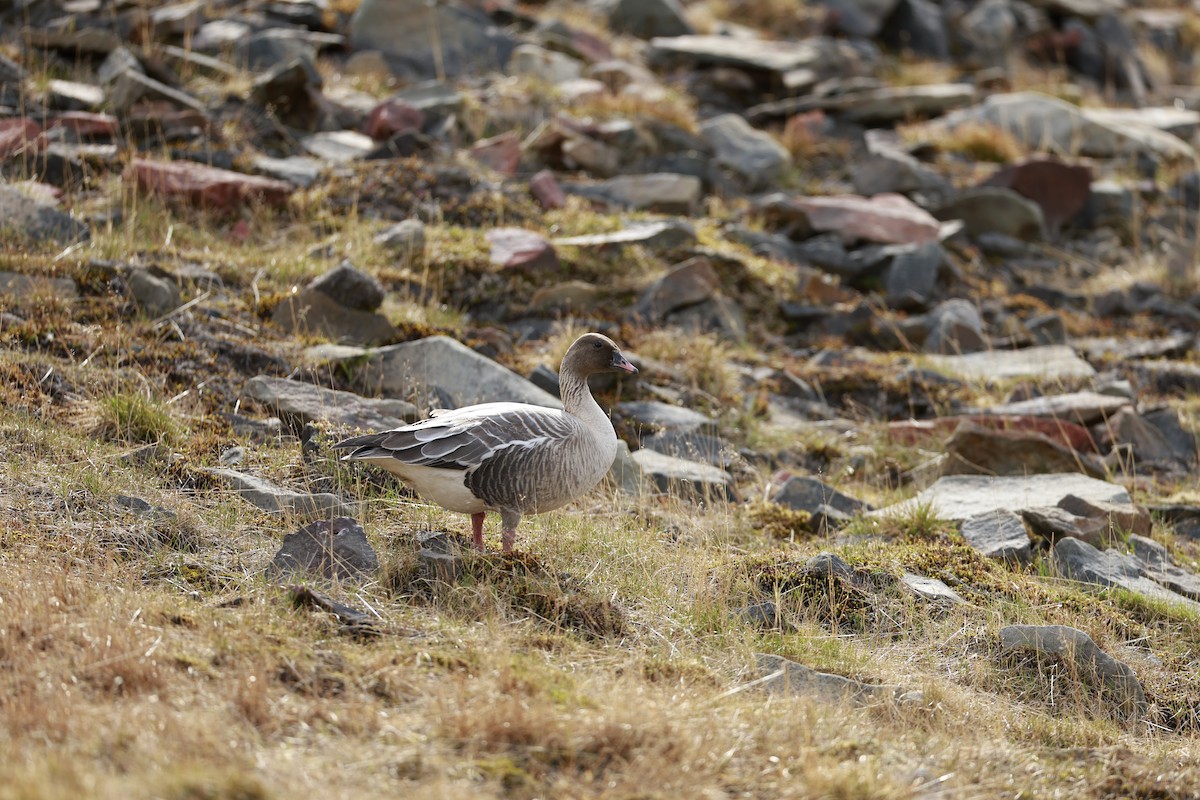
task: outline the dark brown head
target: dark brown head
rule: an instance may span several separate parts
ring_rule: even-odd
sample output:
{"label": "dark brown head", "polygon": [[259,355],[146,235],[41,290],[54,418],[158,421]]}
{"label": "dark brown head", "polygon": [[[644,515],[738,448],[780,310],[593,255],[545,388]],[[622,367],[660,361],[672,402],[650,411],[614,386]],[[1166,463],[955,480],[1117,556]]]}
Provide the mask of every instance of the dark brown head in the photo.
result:
{"label": "dark brown head", "polygon": [[615,342],[600,333],[588,333],[578,338],[569,349],[563,359],[560,372],[571,371],[585,379],[589,375],[602,372],[617,372],[638,373],[637,369],[623,356]]}

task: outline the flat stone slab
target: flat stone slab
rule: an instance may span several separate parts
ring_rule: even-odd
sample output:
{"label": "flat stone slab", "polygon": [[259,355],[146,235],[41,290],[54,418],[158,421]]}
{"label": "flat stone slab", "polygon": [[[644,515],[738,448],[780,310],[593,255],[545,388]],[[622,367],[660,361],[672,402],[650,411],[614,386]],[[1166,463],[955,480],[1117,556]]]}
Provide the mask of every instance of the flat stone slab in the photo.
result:
{"label": "flat stone slab", "polygon": [[959,475],[942,477],[927,489],[910,499],[875,511],[870,514],[889,516],[909,513],[920,504],[931,504],[939,518],[958,521],[1000,509],[1016,512],[1029,508],[1056,505],[1070,494],[1096,504],[1128,505],[1131,511],[1135,508],[1128,493],[1122,486],[1075,473],[1050,473],[1030,476],[995,476]]}
{"label": "flat stone slab", "polygon": [[1067,345],[1049,345],[1010,351],[1000,350],[958,355],[929,355],[925,357],[931,367],[952,373],[959,377],[970,380],[1000,380],[1016,378],[1063,379],[1080,378],[1090,378],[1096,375],[1094,368]]}
{"label": "flat stone slab", "polygon": [[717,425],[716,421],[701,413],[681,406],[676,406],[658,401],[630,401],[616,404],[612,410],[615,417],[651,431],[669,431],[692,432],[712,435],[716,433]]}
{"label": "flat stone slab", "polygon": [[731,477],[724,470],[708,465],[677,458],[643,448],[631,454],[633,460],[640,468],[645,478],[661,491],[669,494],[682,496],[693,500],[704,501],[712,499],[729,500],[736,499]]}
{"label": "flat stone slab", "polygon": [[980,553],[989,557],[1022,564],[1030,562],[1032,557],[1032,543],[1027,529],[1021,516],[1006,509],[996,509],[985,513],[969,517],[962,521],[960,532],[967,544]]}
{"label": "flat stone slab", "polygon": [[649,247],[667,249],[696,241],[695,230],[690,224],[682,220],[655,221],[631,223],[619,231],[559,238],[551,240],[553,246],[597,247],[637,244]]}
{"label": "flat stone slab", "polygon": [[78,299],[78,291],[74,280],[69,278],[50,278],[40,275],[30,275],[8,272],[0,272],[0,293],[22,298],[37,295],[46,295],[68,300]]}
{"label": "flat stone slab", "polygon": [[329,493],[313,493],[299,492],[279,487],[264,479],[234,470],[214,468],[206,471],[211,475],[227,484],[244,500],[269,513],[292,514],[303,517],[338,516],[352,515],[356,513],[356,504],[346,502],[336,495]]}
{"label": "flat stone slab", "polygon": [[805,476],[792,476],[772,498],[771,502],[815,514],[821,513],[821,506],[827,506],[841,513],[852,516],[862,510],[869,510],[870,506],[858,499],[843,493],[816,478]]}
{"label": "flat stone slab", "polygon": [[756,657],[759,673],[765,679],[763,686],[768,692],[798,695],[813,695],[825,700],[839,702],[848,700],[857,704],[865,704],[896,700],[902,692],[901,687],[878,684],[870,684],[830,673],[822,673],[778,655],[759,653]]}
{"label": "flat stone slab", "polygon": [[353,393],[331,389],[297,381],[260,375],[248,380],[242,393],[272,408],[278,414],[296,416],[302,423],[320,420],[366,431],[379,431],[397,427],[419,419],[418,409],[412,404],[402,400],[365,398]]}
{"label": "flat stone slab", "polygon": [[379,348],[371,351],[366,365],[359,374],[359,380],[370,389],[386,397],[401,398],[420,397],[436,388],[448,393],[458,406],[490,402],[520,402],[561,409],[561,401],[518,374],[449,337],[434,336],[410,342]]}
{"label": "flat stone slab", "polygon": [[1141,594],[1147,597],[1182,605],[1200,613],[1200,603],[1174,591],[1157,582],[1153,577],[1160,572],[1151,569],[1137,556],[1111,549],[1101,550],[1078,539],[1068,537],[1060,539],[1056,544],[1053,551],[1055,572],[1062,577],[1101,587],[1117,587]]}
{"label": "flat stone slab", "polygon": [[1132,401],[1127,398],[1088,391],[1083,391],[1058,395],[1033,398],[1027,400],[1001,404],[982,410],[982,414],[1048,417],[1066,420],[1084,425],[1090,425],[1108,418],[1124,407],[1130,405]]}
{"label": "flat stone slab", "polygon": [[906,571],[901,577],[901,581],[904,585],[918,596],[928,601],[945,603],[957,605],[966,603],[964,599],[956,592],[939,579],[922,576]]}

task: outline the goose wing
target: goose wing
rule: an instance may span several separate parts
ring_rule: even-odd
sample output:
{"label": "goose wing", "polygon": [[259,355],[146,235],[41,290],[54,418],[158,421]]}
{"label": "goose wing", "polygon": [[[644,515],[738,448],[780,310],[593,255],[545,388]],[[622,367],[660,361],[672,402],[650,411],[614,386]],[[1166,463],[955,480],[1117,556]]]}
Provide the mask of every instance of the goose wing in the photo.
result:
{"label": "goose wing", "polygon": [[541,444],[578,435],[582,425],[573,418],[559,410],[519,403],[490,403],[436,413],[428,419],[388,431],[351,438],[335,444],[335,448],[352,450],[345,457],[350,460],[391,458],[407,464],[466,471],[476,467],[494,455],[508,448],[536,448]]}

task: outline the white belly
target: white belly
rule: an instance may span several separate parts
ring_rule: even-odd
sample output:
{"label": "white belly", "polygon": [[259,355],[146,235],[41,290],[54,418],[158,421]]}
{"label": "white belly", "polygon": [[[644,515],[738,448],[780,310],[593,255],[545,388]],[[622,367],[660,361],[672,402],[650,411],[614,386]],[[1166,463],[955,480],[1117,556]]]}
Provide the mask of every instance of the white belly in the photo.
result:
{"label": "white belly", "polygon": [[472,514],[484,511],[485,507],[483,501],[473,495],[463,482],[464,475],[462,471],[406,464],[391,458],[384,457],[376,459],[362,459],[375,464],[396,475],[409,485],[426,501],[435,503],[451,511]]}

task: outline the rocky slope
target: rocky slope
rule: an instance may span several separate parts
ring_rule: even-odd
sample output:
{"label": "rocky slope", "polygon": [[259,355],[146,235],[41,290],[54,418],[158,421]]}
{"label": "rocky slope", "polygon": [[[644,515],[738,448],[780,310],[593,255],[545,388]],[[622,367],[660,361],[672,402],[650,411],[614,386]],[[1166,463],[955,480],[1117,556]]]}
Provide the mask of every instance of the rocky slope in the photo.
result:
{"label": "rocky slope", "polygon": [[[17,795],[262,796],[287,793],[547,796],[1195,797],[1200,497],[1196,490],[1199,322],[1196,11],[1109,0],[736,2],[438,3],[410,1],[127,4],[0,2],[0,487],[1,731]],[[613,335],[642,371],[594,385],[625,443],[604,489],[567,511],[531,522],[520,557],[474,556],[459,550],[461,520],[421,505],[382,474],[336,462],[330,440],[417,419],[432,409],[502,399],[557,405],[556,364],[572,338],[588,328]]]}

